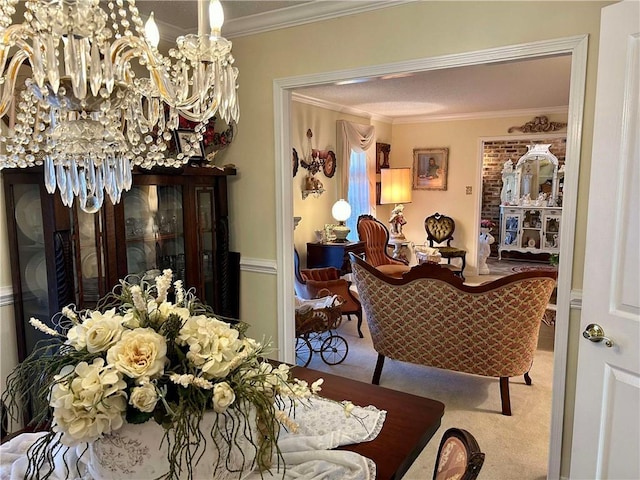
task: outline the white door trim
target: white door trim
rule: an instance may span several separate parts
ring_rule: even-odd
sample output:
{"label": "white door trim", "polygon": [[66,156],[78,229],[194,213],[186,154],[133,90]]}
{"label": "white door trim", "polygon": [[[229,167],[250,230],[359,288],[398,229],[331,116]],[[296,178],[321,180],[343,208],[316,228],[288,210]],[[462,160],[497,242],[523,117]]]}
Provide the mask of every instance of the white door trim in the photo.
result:
{"label": "white door trim", "polygon": [[297,88],[365,77],[456,67],[558,54],[572,54],[572,60],[567,135],[565,195],[563,199],[563,209],[568,217],[562,223],[562,239],[558,285],[558,305],[555,344],[564,348],[557,348],[554,357],[554,372],[548,478],[559,478],[560,470],[566,374],[566,348],[568,341],[568,327],[577,195],[586,75],[588,35],[580,35],[570,37],[463,53],[417,59],[409,61],[314,74],[273,79],[275,152],[276,198],[277,263],[278,341],[281,360],[293,363],[295,358],[294,343],[293,262],[293,215],[291,169],[290,114],[291,91]]}

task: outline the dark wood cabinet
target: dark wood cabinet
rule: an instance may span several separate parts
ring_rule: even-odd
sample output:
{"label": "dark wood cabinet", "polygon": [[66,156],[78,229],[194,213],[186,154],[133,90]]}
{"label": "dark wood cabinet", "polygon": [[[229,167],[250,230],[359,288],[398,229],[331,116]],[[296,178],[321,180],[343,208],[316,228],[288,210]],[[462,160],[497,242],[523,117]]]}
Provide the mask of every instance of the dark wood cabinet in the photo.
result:
{"label": "dark wood cabinet", "polygon": [[19,357],[20,362],[31,352],[36,342],[45,336],[28,325],[33,316],[53,327],[51,317],[67,304],[74,303],[80,308],[90,308],[127,274],[145,274],[151,277],[170,267],[174,273],[174,280],[182,279],[186,288],[194,287],[198,296],[221,315],[235,318],[239,317],[239,253],[229,252],[229,235],[227,179],[237,172],[232,168],[185,167],[178,170],[140,171],[134,172],[132,189],[123,193],[120,203],[114,205],[106,198],[101,210],[95,214],[87,214],[75,206],[70,209],[63,206],[58,193],[51,195],[46,192],[41,169],[3,170],[2,175],[4,181]]}
{"label": "dark wood cabinet", "polygon": [[352,252],[357,255],[364,255],[365,247],[364,242],[322,243],[313,242],[315,243],[307,243],[307,268],[335,267],[340,270],[341,275],[351,272],[351,268],[348,253]]}

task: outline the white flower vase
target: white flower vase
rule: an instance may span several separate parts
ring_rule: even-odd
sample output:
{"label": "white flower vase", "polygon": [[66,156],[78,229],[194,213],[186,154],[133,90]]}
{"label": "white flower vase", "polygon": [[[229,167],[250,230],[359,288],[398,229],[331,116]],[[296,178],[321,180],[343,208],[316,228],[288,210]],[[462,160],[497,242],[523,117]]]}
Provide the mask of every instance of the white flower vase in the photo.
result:
{"label": "white flower vase", "polygon": [[478,257],[479,261],[478,266],[478,273],[481,275],[486,275],[491,273],[486,262],[490,254],[490,245],[495,242],[495,238],[491,235],[490,230],[492,229],[485,227],[481,227],[481,233],[479,237],[479,244]]}
{"label": "white flower vase", "polygon": [[[141,424],[124,424],[122,428],[90,444],[88,452],[89,456],[87,467],[90,478],[97,480],[154,479],[169,473],[168,444],[163,427],[151,420]],[[258,468],[254,460],[256,456],[256,448],[246,436],[246,419],[230,408],[223,416],[209,411],[204,416],[200,426],[204,439],[191,449],[197,462],[191,466],[191,479],[196,480],[204,479],[237,480],[245,478],[254,470]],[[255,410],[254,408],[248,416],[253,443],[257,444],[259,438]],[[225,431],[230,428],[231,422],[241,425],[235,438],[231,443],[223,437],[231,436]],[[189,478],[188,468],[183,457],[181,470],[178,478],[183,479]],[[215,443],[211,436],[212,427],[217,420],[223,433],[216,432]],[[171,446],[175,443],[171,434]]]}

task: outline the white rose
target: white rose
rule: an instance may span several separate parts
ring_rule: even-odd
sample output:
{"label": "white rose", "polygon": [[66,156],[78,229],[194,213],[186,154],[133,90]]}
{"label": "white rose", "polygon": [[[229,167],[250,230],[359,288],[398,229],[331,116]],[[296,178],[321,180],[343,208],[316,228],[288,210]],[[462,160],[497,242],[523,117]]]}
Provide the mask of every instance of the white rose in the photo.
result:
{"label": "white rose", "polygon": [[227,382],[221,382],[214,385],[214,389],[213,402],[215,412],[222,413],[234,402],[236,397],[234,392]]}
{"label": "white rose", "polygon": [[138,378],[142,376],[153,378],[162,375],[166,359],[166,353],[167,349],[165,337],[148,328],[139,328],[132,330],[128,330],[123,333],[120,341],[107,351],[107,362],[121,372],[131,378]]}
{"label": "white rose", "polygon": [[123,324],[123,317],[116,315],[115,308],[102,313],[94,310],[83,322],[72,327],[67,334],[67,343],[71,345],[79,351],[85,348],[91,353],[95,353],[106,351],[119,340],[124,329]]}
{"label": "white rose", "polygon": [[142,412],[150,413],[154,410],[158,400],[158,396],[155,388],[152,383],[146,383],[141,386],[134,387],[131,391],[129,400],[129,404]]}

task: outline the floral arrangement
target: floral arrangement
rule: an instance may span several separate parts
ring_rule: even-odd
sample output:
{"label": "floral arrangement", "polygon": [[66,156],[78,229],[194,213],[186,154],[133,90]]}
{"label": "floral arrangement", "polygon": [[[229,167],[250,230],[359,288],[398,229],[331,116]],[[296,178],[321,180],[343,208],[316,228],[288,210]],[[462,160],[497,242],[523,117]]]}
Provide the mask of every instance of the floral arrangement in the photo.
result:
{"label": "floral arrangement", "polygon": [[483,228],[487,228],[491,229],[495,227],[496,225],[492,220],[488,219],[482,219],[480,223],[482,229]]}
{"label": "floral arrangement", "polygon": [[[233,412],[236,417],[247,415],[248,406],[254,407],[260,428],[259,438],[250,439],[255,451],[247,453],[247,462],[263,470],[269,469],[273,452],[280,456],[276,441],[280,426],[295,430],[296,425],[283,405],[292,405],[320,390],[321,378],[309,387],[306,382],[291,378],[288,365],[275,366],[263,359],[267,347],[244,335],[247,325],[241,322],[229,323],[215,317],[212,311],[198,300],[192,290],[185,291],[180,279],[172,283],[172,270],[165,271],[151,281],[130,276],[120,282],[109,295],[99,302],[97,309],[77,311],[73,305],[67,306],[52,319],[53,329],[33,317],[30,324],[52,337],[45,345],[40,345],[9,377],[3,400],[14,418],[18,418],[23,405],[32,405],[34,428],[49,430],[30,448],[28,478],[42,478],[40,469],[49,465],[51,475],[53,460],[47,446],[73,447],[85,445],[121,428],[126,423],[133,424],[154,421],[165,427],[165,442],[170,440],[168,453],[170,469],[165,478],[177,478],[190,472],[180,472],[180,465],[191,465],[203,460],[188,447],[205,411],[213,411],[220,415]],[[236,421],[231,432],[225,432],[227,441],[234,443],[237,435],[247,435]],[[216,462],[224,464],[225,458],[217,458]],[[212,429],[220,428],[216,422]]]}

